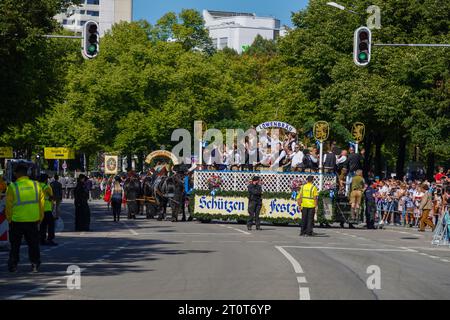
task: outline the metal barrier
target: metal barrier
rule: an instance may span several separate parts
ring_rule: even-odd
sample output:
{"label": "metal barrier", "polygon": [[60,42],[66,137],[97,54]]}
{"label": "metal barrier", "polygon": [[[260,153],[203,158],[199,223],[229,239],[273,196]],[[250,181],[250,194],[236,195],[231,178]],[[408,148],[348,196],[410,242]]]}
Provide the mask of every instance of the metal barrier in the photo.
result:
{"label": "metal barrier", "polygon": [[313,176],[314,178],[313,184],[320,190],[320,179],[323,178],[323,187],[328,185],[331,189],[336,187],[336,174],[305,173],[301,172],[288,172],[252,171],[203,170],[194,172],[194,189],[199,190],[209,190],[208,179],[213,176],[217,176],[221,178],[222,182],[220,189],[223,191],[247,191],[247,187],[249,183],[254,176],[260,176],[263,183],[262,187],[264,192],[292,192],[291,187],[292,180],[299,178],[305,180],[309,176]]}

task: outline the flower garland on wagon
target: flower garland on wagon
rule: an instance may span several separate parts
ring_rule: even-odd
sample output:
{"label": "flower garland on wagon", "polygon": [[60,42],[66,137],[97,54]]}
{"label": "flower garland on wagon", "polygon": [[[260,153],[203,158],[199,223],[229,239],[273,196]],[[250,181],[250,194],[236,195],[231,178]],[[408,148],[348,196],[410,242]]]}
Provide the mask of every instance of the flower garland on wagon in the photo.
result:
{"label": "flower garland on wagon", "polygon": [[220,190],[223,182],[221,177],[217,175],[211,175],[213,176],[209,177],[207,181],[209,190],[211,190],[211,195],[214,197],[217,191],[218,192]]}
{"label": "flower garland on wagon", "polygon": [[297,194],[301,187],[304,183],[303,179],[299,178],[296,178],[291,181],[291,186],[290,186],[292,191],[291,195],[291,199],[293,199],[295,200],[297,196]]}

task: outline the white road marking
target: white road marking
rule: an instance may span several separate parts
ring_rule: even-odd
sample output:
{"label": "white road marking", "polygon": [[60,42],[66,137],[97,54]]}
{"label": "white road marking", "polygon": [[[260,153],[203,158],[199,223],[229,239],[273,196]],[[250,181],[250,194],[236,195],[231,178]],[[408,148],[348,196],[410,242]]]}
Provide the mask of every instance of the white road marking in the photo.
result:
{"label": "white road marking", "polygon": [[21,299],[25,297],[25,295],[15,295],[8,297],[5,299],[10,300],[14,300]]}
{"label": "white road marking", "polygon": [[307,281],[305,277],[301,276],[297,277],[297,282],[300,283],[307,283]]}
{"label": "white road marking", "polygon": [[279,250],[288,260],[292,265],[296,273],[303,273],[303,270],[301,266],[298,261],[293,258],[283,247],[279,246],[275,246],[275,248]]}
{"label": "white road marking", "polygon": [[267,243],[267,241],[260,240],[258,241],[254,240],[256,241],[246,241],[249,243]]}
{"label": "white road marking", "polygon": [[138,233],[134,230],[126,223],[122,221],[120,222],[124,225],[125,225],[126,228],[134,235],[138,235]]}
{"label": "white road marking", "polygon": [[393,249],[365,248],[355,248],[335,247],[326,247],[314,246],[316,247],[308,246],[282,246],[285,248],[289,248],[310,249],[316,249],[333,250],[337,250],[358,251],[370,251],[391,252],[414,252],[412,251],[401,249]]}
{"label": "white road marking", "polygon": [[[283,247],[279,246],[275,246],[275,248],[279,250],[288,260],[292,265],[294,269],[297,274],[301,274],[304,273],[302,268],[297,260],[292,257]],[[299,300],[311,300],[309,288],[305,287],[301,287],[302,282],[303,283],[307,283],[306,277],[302,276],[298,276],[297,281],[299,285]]]}
{"label": "white road marking", "polygon": [[449,260],[445,259],[441,259],[442,262],[450,262]]}
{"label": "white road marking", "polygon": [[252,234],[248,232],[237,228],[231,227],[227,227],[230,229],[243,233],[247,235],[248,235]]}
{"label": "white road marking", "polygon": [[[172,236],[185,235],[223,235],[227,236],[232,235],[240,235],[240,233],[227,233],[229,232],[223,233],[191,233],[171,232],[150,232],[144,233],[146,232],[143,232],[139,233],[139,236],[144,235],[168,235]],[[238,230],[241,231],[242,233],[242,230]],[[246,233],[249,234],[251,233]]]}
{"label": "white road marking", "polygon": [[439,257],[437,256],[433,256],[429,255],[430,258],[435,259],[439,259]]}
{"label": "white road marking", "polygon": [[398,248],[406,250],[410,252],[415,252],[416,253],[419,251],[406,247],[400,247]]}
{"label": "white road marking", "polygon": [[211,243],[211,241],[201,241],[203,240],[195,241],[195,240],[191,242],[196,243]]}
{"label": "white road marking", "polygon": [[309,288],[299,287],[299,300],[311,300],[310,295],[310,293]]}

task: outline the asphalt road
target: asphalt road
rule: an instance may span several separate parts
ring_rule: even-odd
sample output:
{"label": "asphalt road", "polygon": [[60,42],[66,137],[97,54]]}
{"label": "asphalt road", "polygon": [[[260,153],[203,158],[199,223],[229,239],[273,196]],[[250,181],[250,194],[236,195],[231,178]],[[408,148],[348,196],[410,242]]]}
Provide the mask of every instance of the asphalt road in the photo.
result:
{"label": "asphalt road", "polygon": [[[39,273],[31,274],[27,254],[27,247],[23,245],[18,273],[7,273],[7,251],[0,251],[0,299],[197,299],[201,300],[270,299],[306,300],[311,299],[450,299],[450,247],[434,247],[430,244],[432,235],[430,231],[419,233],[416,229],[395,228],[380,230],[353,230],[336,228],[316,229],[320,237],[298,237],[298,227],[263,226],[263,230],[247,232],[246,226],[230,223],[171,222],[167,221],[145,220],[142,215],[136,220],[126,220],[124,212],[120,223],[112,223],[112,217],[103,202],[91,202],[93,232],[73,232],[73,203],[65,202],[62,207],[65,230],[57,235],[58,247],[41,247],[42,265]],[[68,289],[67,283],[74,283],[66,271],[71,264],[81,268],[80,289]]]}

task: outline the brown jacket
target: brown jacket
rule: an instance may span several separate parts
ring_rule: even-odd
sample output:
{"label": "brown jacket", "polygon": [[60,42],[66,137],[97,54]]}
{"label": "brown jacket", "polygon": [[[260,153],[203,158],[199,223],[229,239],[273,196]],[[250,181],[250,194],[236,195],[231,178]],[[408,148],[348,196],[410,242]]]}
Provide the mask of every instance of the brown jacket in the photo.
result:
{"label": "brown jacket", "polygon": [[427,190],[421,200],[419,207],[420,210],[431,210],[433,207],[433,203],[432,198],[429,192]]}

